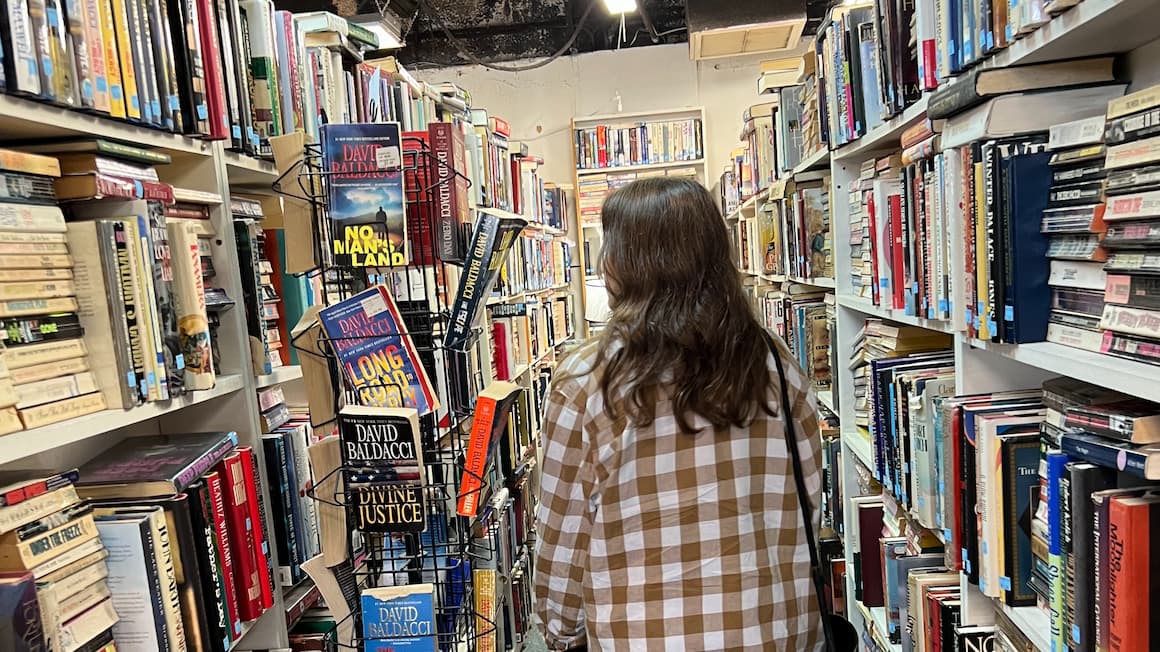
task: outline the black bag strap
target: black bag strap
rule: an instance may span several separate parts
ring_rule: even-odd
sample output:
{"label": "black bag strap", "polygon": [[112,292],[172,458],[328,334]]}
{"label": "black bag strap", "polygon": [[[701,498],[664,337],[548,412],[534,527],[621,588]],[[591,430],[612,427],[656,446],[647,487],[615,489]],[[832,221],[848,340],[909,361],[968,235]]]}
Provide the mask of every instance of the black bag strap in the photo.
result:
{"label": "black bag strap", "polygon": [[803,520],[810,556],[811,573],[822,622],[827,652],[836,650],[830,615],[824,592],[824,578],[814,532],[810,505],[798,447],[797,436],[788,389],[788,382],[784,373],[783,364],[776,345],[771,335],[766,331],[765,336],[776,365],[781,393],[781,401],[785,426],[785,434],[792,464],[799,505]]}

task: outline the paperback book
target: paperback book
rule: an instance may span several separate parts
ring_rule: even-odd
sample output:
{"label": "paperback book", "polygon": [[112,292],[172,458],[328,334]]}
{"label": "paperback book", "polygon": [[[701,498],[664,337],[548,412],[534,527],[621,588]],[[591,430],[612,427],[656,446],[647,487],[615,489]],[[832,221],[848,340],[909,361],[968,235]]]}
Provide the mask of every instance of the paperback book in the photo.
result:
{"label": "paperback book", "polygon": [[368,289],[346,300],[320,311],[319,318],[350,386],[357,393],[360,404],[373,407],[414,408],[422,417],[438,408],[438,399],[396,305],[385,286],[380,285]]}
{"label": "paperback book", "polygon": [[436,635],[434,623],[434,588],[432,584],[417,584],[408,586],[370,588],[364,589],[361,596],[364,646],[365,652],[436,652]]}
{"label": "paperback book", "polygon": [[328,210],[330,221],[331,252],[337,265],[356,267],[387,267],[404,265],[410,260],[406,250],[407,234],[400,123],[374,123],[370,124],[329,124],[322,128],[323,150],[323,166],[327,173],[329,195]]}
{"label": "paperback book", "polygon": [[478,323],[490,294],[510,249],[522,230],[527,224],[526,220],[514,214],[493,212],[483,208],[479,213],[451,314],[451,320],[444,342],[446,348],[460,351],[465,350],[469,343],[472,331]]}

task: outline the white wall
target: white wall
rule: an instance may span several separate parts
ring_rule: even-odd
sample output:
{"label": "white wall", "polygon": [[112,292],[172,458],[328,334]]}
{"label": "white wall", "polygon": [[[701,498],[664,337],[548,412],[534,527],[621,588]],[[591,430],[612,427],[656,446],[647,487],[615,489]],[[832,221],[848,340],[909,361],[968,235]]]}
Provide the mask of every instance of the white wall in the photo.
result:
{"label": "white wall", "polygon": [[501,72],[477,66],[467,66],[416,71],[415,77],[432,82],[453,81],[471,93],[473,107],[487,109],[489,115],[501,117],[512,125],[512,141],[527,142],[532,153],[545,158],[545,179],[561,183],[572,183],[572,145],[569,123],[572,118],[611,113],[667,110],[702,106],[705,110],[705,134],[711,186],[726,164],[729,151],[738,145],[742,112],[751,105],[764,101],[757,93],[758,64],[764,57],[752,57],[703,62],[691,62],[687,44],[679,44],[600,52],[563,57],[542,68],[522,73]]}

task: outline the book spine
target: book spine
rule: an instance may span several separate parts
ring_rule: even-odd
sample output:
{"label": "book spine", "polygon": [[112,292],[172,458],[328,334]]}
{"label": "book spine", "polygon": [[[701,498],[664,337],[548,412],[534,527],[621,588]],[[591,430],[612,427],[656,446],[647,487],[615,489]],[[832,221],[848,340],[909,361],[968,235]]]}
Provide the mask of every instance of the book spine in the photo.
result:
{"label": "book spine", "polygon": [[[267,476],[272,480],[270,487],[276,536],[275,541],[279,563],[280,585],[290,586],[296,583],[294,579],[301,562],[297,552],[297,534],[293,519],[293,512],[290,499],[290,489],[284,458],[284,447],[281,437],[277,435],[263,437]],[[277,524],[282,524],[284,528],[279,528]]]}
{"label": "book spine", "polygon": [[[30,570],[38,565],[57,557],[73,549],[97,536],[97,530],[91,515],[85,515],[36,535],[4,547],[0,552],[0,566],[8,570]],[[14,538],[11,534],[7,538]]]}
{"label": "book spine", "polygon": [[278,434],[279,440],[279,462],[281,466],[281,472],[285,473],[286,479],[284,499],[287,503],[289,519],[287,523],[292,532],[291,536],[294,544],[291,555],[297,557],[297,562],[292,565],[291,572],[296,581],[301,575],[301,565],[306,563],[310,558],[306,541],[306,526],[299,494],[300,481],[297,475],[297,465],[293,457],[292,434],[281,430]]}
{"label": "book spine", "polygon": [[463,474],[460,485],[457,511],[461,516],[472,517],[478,514],[480,503],[483,498],[483,483],[486,467],[492,427],[496,414],[496,404],[494,400],[481,397],[477,403]]}
{"label": "book spine", "polygon": [[127,6],[130,22],[130,31],[133,39],[133,49],[136,62],[137,79],[143,114],[143,121],[152,126],[162,125],[159,68],[155,60],[152,45],[152,37],[144,0],[127,0]]}
{"label": "book spine", "polygon": [[127,109],[123,75],[121,69],[119,50],[116,38],[116,23],[113,8],[113,0],[89,0],[95,2],[100,38],[96,40],[102,51],[102,56],[105,63],[105,71],[108,90],[108,113],[115,118],[127,118]]}
{"label": "book spine", "polygon": [[133,270],[136,292],[135,302],[138,307],[138,325],[142,351],[143,377],[146,383],[146,395],[148,400],[153,401],[168,399],[167,394],[162,394],[163,388],[161,382],[163,375],[158,373],[157,348],[158,341],[153,314],[154,296],[152,289],[152,275],[148,268],[148,245],[142,243],[141,223],[137,217],[129,217],[124,220],[128,258]]}
{"label": "book spine", "polygon": [[229,646],[231,635],[231,619],[228,609],[228,599],[225,594],[226,587],[216,544],[216,531],[213,520],[212,500],[209,494],[208,483],[200,481],[189,488],[190,510],[191,522],[200,573],[199,581],[205,592],[205,603],[209,612],[205,615],[210,634],[208,645],[209,652],[225,652]]}
{"label": "book spine", "polygon": [[246,502],[248,497],[242,470],[241,456],[235,452],[226,458],[217,469],[222,481],[223,501],[232,559],[236,566],[234,570],[234,591],[241,621],[246,622],[256,619],[260,614],[260,589],[258,585],[256,551],[249,513],[250,506]]}
{"label": "book spine", "polygon": [[173,558],[173,549],[170,534],[162,508],[156,508],[150,516],[150,522],[153,550],[161,592],[160,598],[163,610],[168,641],[171,649],[179,652],[187,649],[184,625],[181,610],[181,604]]}
{"label": "book spine", "polygon": [[230,138],[230,128],[226,103],[226,93],[224,76],[222,68],[222,54],[219,43],[214,0],[195,0],[198,18],[200,50],[205,71],[207,118],[209,122],[206,138],[212,140],[225,140]]}
{"label": "book spine", "polygon": [[107,407],[103,396],[99,392],[44,405],[19,410],[20,418],[26,429],[32,429],[74,418],[103,410]]}
{"label": "book spine", "polygon": [[151,45],[155,62],[155,74],[158,80],[161,124],[166,130],[176,133],[184,133],[185,128],[179,97],[180,90],[177,78],[177,71],[175,59],[179,52],[174,49],[172,34],[169,26],[167,0],[158,0],[153,2],[148,2],[145,11],[150,30]]}
{"label": "book spine", "polygon": [[246,446],[237,449],[241,457],[243,468],[243,476],[246,480],[247,503],[250,508],[249,519],[251,523],[254,536],[254,547],[257,553],[258,582],[261,593],[261,607],[263,611],[273,606],[273,566],[266,526],[268,522],[265,504],[263,484],[259,470],[261,466],[256,459],[257,454],[254,448]]}
{"label": "book spine", "polygon": [[142,332],[137,270],[133,262],[133,244],[126,220],[114,220],[112,224],[117,272],[120,295],[119,305],[123,306],[132,362],[132,377],[136,380],[139,401],[149,400],[149,385],[146,375],[146,362],[144,336]]}
{"label": "book spine", "polygon": [[173,286],[180,346],[185,367],[184,385],[192,390],[203,390],[212,388],[215,383],[208,317],[206,311],[201,259],[197,238],[188,224],[171,224],[166,226],[169,233],[171,258],[174,280]]}
{"label": "book spine", "polygon": [[16,391],[18,397],[17,408],[24,409],[47,403],[68,399],[98,391],[99,387],[94,374],[90,372],[84,372],[78,374],[17,386]]}
{"label": "book spine", "polygon": [[95,74],[90,57],[89,32],[87,28],[85,0],[64,0],[64,20],[67,26],[64,37],[59,39],[63,48],[62,52],[68,60],[67,74],[73,74],[72,82],[77,106],[89,110],[95,109]]}
{"label": "book spine", "polygon": [[115,36],[116,50],[115,57],[120,63],[120,80],[124,95],[125,117],[134,121],[141,120],[143,113],[137,78],[137,69],[132,47],[132,42],[129,31],[130,27],[128,12],[128,3],[132,0],[110,0],[112,24]]}
{"label": "book spine", "polygon": [[223,579],[223,590],[229,616],[229,626],[230,640],[235,641],[240,637],[242,620],[237,589],[235,562],[227,523],[223,479],[216,471],[205,476],[212,513],[214,532],[214,539]]}
{"label": "book spine", "polygon": [[1148,506],[1129,506],[1120,498],[1111,498],[1108,510],[1108,555],[1106,559],[1108,581],[1107,624],[1108,652],[1125,652],[1148,649],[1147,624],[1149,595],[1147,567],[1149,554],[1147,538]]}
{"label": "book spine", "polygon": [[225,93],[225,106],[229,131],[228,137],[230,149],[239,150],[244,146],[238,87],[239,83],[235,50],[233,27],[229,10],[229,0],[214,0],[214,10],[217,21],[216,28],[217,43],[221,59],[217,62],[221,67],[221,72]]}
{"label": "book spine", "polygon": [[309,455],[307,449],[306,425],[300,425],[292,429],[290,436],[291,450],[297,481],[295,489],[300,507],[301,520],[304,528],[299,532],[304,541],[305,560],[315,556],[319,551],[319,538],[317,513],[315,501],[308,493],[313,484],[309,462]]}
{"label": "book spine", "polygon": [[42,90],[39,73],[39,60],[37,56],[29,8],[28,0],[8,0],[0,17],[0,27],[5,35],[5,57],[4,68],[7,91],[36,96],[40,96]]}

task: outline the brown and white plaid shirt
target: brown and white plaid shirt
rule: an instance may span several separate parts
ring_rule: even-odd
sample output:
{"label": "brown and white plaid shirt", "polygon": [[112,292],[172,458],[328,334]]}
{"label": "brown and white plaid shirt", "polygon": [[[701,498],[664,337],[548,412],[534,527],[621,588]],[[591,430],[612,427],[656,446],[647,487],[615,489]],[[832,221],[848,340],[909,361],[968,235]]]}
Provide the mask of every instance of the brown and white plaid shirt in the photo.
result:
{"label": "brown and white plaid shirt", "polygon": [[[812,652],[823,648],[821,622],[809,569],[809,555],[781,416],[772,419],[763,413],[750,427],[716,431],[699,415],[693,424],[706,429],[696,435],[681,434],[667,397],[658,402],[655,422],[643,429],[607,416],[593,365],[597,343],[589,342],[562,364],[546,405],[536,573],[537,608],[550,649],[567,649],[587,642],[589,650],[771,650]],[[814,508],[814,531],[819,528],[820,436],[811,386],[785,345],[777,340],[787,378],[804,474]],[[780,387],[774,385],[771,404],[780,405]],[[777,376],[772,356],[766,353],[768,368]]]}

